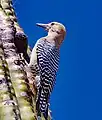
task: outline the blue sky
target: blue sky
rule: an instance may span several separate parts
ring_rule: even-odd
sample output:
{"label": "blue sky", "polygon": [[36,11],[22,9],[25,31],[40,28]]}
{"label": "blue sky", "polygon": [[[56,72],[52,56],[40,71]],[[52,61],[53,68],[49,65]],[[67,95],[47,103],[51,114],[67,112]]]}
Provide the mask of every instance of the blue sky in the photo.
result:
{"label": "blue sky", "polygon": [[36,41],[41,37],[46,35],[46,32],[42,29],[35,26],[36,22],[47,23],[53,21],[58,21],[64,24],[67,29],[67,33],[66,38],[62,45],[61,50],[60,67],[58,72],[56,84],[53,92],[51,96],[51,107],[53,118],[53,120],[102,120],[102,22],[102,8],[100,0],[50,0],[52,1],[44,0],[14,0],[14,5],[20,25],[21,25],[28,37],[30,46],[33,47]]}

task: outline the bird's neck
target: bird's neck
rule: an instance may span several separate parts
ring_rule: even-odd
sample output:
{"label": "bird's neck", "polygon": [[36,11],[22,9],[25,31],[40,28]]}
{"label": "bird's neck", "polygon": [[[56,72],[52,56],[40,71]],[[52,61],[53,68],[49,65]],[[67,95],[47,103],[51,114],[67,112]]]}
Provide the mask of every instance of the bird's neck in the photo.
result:
{"label": "bird's neck", "polygon": [[57,48],[60,48],[61,42],[62,44],[63,38],[60,36],[56,36],[47,34],[49,35],[46,36],[47,40],[48,41],[53,44],[55,44]]}

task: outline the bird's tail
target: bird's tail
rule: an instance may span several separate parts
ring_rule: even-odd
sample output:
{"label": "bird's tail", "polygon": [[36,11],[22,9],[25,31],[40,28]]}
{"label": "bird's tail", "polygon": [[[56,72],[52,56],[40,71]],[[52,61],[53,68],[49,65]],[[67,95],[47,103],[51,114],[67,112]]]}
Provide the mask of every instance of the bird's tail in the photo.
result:
{"label": "bird's tail", "polygon": [[41,113],[42,113],[45,119],[46,120],[48,120],[48,93],[44,93],[43,88],[42,90],[40,87],[39,92],[36,104],[37,116],[40,116],[41,118]]}

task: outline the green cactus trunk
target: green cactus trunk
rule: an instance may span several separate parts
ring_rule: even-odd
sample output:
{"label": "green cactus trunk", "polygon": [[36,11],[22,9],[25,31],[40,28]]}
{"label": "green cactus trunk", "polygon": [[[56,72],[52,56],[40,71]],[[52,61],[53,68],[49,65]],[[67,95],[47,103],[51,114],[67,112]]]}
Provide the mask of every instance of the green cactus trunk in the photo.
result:
{"label": "green cactus trunk", "polygon": [[[0,45],[0,120],[37,120],[36,112],[35,108],[36,102],[36,88],[34,84],[34,77],[30,70],[27,66],[27,63],[25,59],[26,54],[29,54],[31,53],[30,47],[28,45],[27,38],[23,30],[19,25],[17,22],[17,19],[14,10],[12,6],[12,0],[0,0]],[[17,50],[16,42],[20,43],[19,42],[20,40],[24,44],[23,49],[27,50],[23,52],[23,57],[20,56],[20,54],[19,50]],[[48,119],[51,120],[50,114]],[[42,120],[44,120],[43,116],[42,118],[41,116]],[[27,53],[26,51],[27,51],[29,52]]]}

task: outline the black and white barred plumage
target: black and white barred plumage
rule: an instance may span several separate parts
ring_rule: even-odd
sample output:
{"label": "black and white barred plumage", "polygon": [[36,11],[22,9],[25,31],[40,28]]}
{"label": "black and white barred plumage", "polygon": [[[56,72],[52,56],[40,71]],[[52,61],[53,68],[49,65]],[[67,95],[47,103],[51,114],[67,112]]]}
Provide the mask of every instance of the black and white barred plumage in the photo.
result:
{"label": "black and white barred plumage", "polygon": [[47,39],[43,40],[45,39],[40,39],[38,43],[37,44],[37,62],[39,67],[40,73],[40,84],[38,92],[37,104],[36,105],[37,107],[36,108],[38,112],[38,115],[42,114],[40,113],[42,112],[46,120],[47,120],[48,114],[48,105],[50,94],[51,93],[55,82],[56,75],[57,69],[58,71],[59,59],[59,49],[55,46],[54,42],[53,44],[46,40]]}

